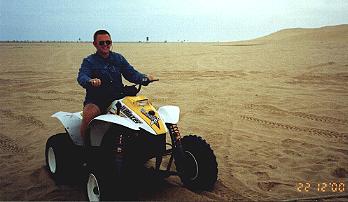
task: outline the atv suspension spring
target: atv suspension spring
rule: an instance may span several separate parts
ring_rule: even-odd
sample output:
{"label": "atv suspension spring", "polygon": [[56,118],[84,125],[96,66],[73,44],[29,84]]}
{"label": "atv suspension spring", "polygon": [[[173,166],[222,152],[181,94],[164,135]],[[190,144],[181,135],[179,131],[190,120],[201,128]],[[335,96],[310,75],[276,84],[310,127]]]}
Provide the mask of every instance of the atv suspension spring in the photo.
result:
{"label": "atv suspension spring", "polygon": [[172,138],[175,138],[175,141],[173,142],[180,141],[181,137],[177,124],[173,124],[169,126],[169,130],[171,135],[172,135]]}

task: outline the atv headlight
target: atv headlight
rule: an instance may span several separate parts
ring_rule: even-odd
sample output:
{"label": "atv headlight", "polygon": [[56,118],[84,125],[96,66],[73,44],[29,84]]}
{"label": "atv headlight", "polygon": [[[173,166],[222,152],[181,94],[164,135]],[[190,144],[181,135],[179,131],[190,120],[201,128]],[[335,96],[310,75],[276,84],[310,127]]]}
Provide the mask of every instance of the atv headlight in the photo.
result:
{"label": "atv headlight", "polygon": [[149,105],[148,99],[143,99],[145,100],[141,100],[137,101],[138,106],[145,106]]}

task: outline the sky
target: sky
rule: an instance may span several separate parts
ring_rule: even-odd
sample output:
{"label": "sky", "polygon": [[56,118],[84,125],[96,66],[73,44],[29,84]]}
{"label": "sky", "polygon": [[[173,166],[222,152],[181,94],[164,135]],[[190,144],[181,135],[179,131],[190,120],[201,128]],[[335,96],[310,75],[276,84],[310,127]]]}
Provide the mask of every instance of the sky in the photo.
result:
{"label": "sky", "polygon": [[96,1],[74,0],[0,0],[0,41],[9,40],[51,40],[74,41],[80,40],[85,41],[92,41],[93,33],[99,29],[105,29],[109,31],[114,41],[145,41],[147,36],[152,41],[187,41],[191,42],[200,41],[208,42],[245,40],[260,37],[285,28],[311,28],[342,24],[348,24],[348,0],[100,0]]}

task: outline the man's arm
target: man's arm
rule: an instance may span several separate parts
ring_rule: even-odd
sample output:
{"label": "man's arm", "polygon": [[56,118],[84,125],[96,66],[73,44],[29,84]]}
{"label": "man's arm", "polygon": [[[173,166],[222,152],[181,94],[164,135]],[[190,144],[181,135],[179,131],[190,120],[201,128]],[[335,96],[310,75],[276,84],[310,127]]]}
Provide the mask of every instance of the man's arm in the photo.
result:
{"label": "man's arm", "polygon": [[90,68],[91,64],[86,57],[83,61],[79,70],[77,80],[80,85],[84,88],[88,88],[90,85],[90,81],[92,76],[92,72]]}
{"label": "man's arm", "polygon": [[125,79],[129,81],[130,82],[137,84],[142,84],[140,83],[144,82],[142,81],[148,77],[146,75],[141,73],[134,69],[134,67],[128,63],[128,61],[121,55],[119,55],[121,64],[122,65],[121,72]]}

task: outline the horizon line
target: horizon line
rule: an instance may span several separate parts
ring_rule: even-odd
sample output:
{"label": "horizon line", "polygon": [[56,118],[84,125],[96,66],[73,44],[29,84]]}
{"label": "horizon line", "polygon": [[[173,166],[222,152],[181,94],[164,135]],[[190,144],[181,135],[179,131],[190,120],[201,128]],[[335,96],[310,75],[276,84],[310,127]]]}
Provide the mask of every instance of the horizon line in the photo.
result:
{"label": "horizon line", "polygon": [[[93,43],[93,41],[83,41],[65,40],[0,40],[0,43]],[[237,42],[235,41],[147,41],[114,41],[111,43],[220,43]]]}

